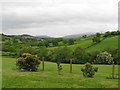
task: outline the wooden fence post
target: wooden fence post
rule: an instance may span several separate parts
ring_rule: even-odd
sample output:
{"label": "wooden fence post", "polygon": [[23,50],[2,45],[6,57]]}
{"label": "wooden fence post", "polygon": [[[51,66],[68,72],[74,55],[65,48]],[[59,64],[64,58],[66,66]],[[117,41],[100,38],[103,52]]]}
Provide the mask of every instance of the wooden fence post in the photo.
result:
{"label": "wooden fence post", "polygon": [[112,73],[112,79],[114,79],[114,76],[115,66],[113,62]]}
{"label": "wooden fence post", "polygon": [[70,73],[72,73],[72,59],[70,59]]}
{"label": "wooden fence post", "polygon": [[44,72],[44,58],[43,56],[42,65],[42,69]]}

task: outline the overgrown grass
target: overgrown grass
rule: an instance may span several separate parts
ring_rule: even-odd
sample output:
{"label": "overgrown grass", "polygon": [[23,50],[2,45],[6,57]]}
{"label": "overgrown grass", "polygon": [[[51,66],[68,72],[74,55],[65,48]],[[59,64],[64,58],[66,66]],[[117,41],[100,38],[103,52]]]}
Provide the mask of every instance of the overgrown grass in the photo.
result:
{"label": "overgrown grass", "polygon": [[[42,65],[40,65],[38,72],[21,72],[17,70],[16,69],[15,63],[16,59],[14,58],[7,57],[3,57],[2,62],[3,69],[2,73],[3,73],[2,81],[3,79],[2,84],[3,88],[118,88],[118,80],[116,79],[105,79],[111,74],[112,66],[110,65],[93,65],[99,68],[99,70],[96,74],[94,78],[84,78],[82,74],[81,69],[83,66],[84,65],[77,64],[73,64],[73,73],[69,73],[69,64],[62,64],[63,69],[60,76],[59,74],[58,76],[57,67],[56,63],[49,62],[45,62],[45,71],[42,71]],[[115,73],[116,74],[118,74],[118,67],[116,64]]]}

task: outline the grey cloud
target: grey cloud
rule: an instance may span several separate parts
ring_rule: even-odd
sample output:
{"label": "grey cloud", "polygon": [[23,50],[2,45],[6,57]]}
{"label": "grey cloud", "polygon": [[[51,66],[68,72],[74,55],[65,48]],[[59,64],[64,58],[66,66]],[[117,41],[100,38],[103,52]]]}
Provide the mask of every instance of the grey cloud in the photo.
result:
{"label": "grey cloud", "polygon": [[[106,1],[103,5],[103,1],[98,0],[96,1],[100,1],[98,3],[94,1],[89,2],[86,0],[81,0],[83,1],[77,0],[69,0],[71,1],[66,0],[65,3],[63,0],[61,1],[56,2],[52,3],[53,1],[54,0],[50,0],[49,2],[50,3],[41,1],[40,3],[32,3],[34,4],[28,3],[20,3],[22,4],[16,3],[8,3],[4,5],[3,12],[3,17],[2,15],[3,22],[2,20],[3,26],[3,32],[11,33],[10,32],[10,30],[13,30],[12,33],[23,33],[27,31],[29,34],[29,30],[31,34],[32,32],[33,31],[31,30],[36,29],[36,32],[40,30],[41,30],[41,33],[46,34],[51,31],[56,32],[56,36],[62,34],[60,35],[66,34],[63,32],[67,32],[71,33],[71,34],[75,31],[74,33],[80,33],[80,29],[81,30],[87,31],[88,29],[92,31],[99,30],[100,30],[100,28],[99,26],[102,26],[101,29],[105,30],[106,29],[116,29],[115,26],[117,26],[117,7],[112,4],[112,0],[106,0]],[[64,31],[62,32],[58,31],[58,30],[62,29]],[[113,28],[108,28],[108,26],[110,26]],[[39,33],[34,33],[34,30],[33,32],[34,34],[38,34]],[[22,30],[22,32],[19,32],[19,30]],[[72,27],[74,29],[73,31],[72,32]],[[53,34],[55,33],[51,34],[49,35],[55,35]],[[118,3],[113,3],[116,4]],[[104,7],[107,6],[106,8]]]}

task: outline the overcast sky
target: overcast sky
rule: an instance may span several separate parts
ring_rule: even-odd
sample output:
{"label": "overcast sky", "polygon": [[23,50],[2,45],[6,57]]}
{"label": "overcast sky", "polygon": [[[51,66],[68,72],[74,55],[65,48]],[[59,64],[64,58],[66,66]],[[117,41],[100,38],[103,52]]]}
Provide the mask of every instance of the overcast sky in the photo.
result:
{"label": "overcast sky", "polygon": [[28,0],[3,0],[1,4],[2,12],[2,32],[6,34],[21,34],[40,35],[46,35],[56,37],[58,37],[73,34],[77,34],[89,32],[104,32],[110,30],[108,31],[118,30],[118,0]]}

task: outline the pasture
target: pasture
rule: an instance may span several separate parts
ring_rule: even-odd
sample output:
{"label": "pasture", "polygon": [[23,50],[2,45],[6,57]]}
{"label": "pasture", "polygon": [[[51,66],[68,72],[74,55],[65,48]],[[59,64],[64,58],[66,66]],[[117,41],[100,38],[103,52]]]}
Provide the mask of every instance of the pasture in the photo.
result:
{"label": "pasture", "polygon": [[[38,72],[21,72],[17,70],[16,69],[16,60],[15,58],[7,57],[2,57],[2,87],[5,88],[118,88],[118,79],[105,79],[111,74],[112,66],[113,65],[92,65],[99,68],[98,72],[95,74],[94,78],[84,78],[82,74],[81,69],[84,66],[80,64],[73,64],[73,72],[71,73],[69,73],[69,64],[61,64],[63,68],[61,74],[62,75],[58,75],[57,67],[56,63],[50,62],[45,62],[45,71],[42,71],[42,63],[40,64]],[[118,74],[118,65],[116,65],[115,68],[115,74]]]}

